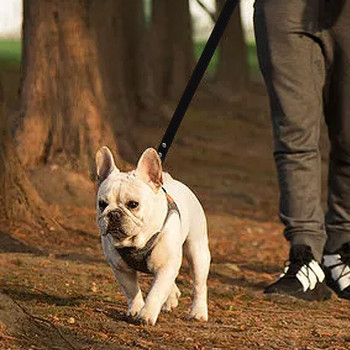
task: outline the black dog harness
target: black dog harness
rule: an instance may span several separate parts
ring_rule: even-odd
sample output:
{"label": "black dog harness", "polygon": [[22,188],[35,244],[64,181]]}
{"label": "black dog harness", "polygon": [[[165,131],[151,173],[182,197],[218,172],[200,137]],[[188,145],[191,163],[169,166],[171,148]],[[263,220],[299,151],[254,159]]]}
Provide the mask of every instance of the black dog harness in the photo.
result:
{"label": "black dog harness", "polygon": [[173,213],[177,213],[180,218],[180,212],[175,202],[172,197],[168,194],[164,188],[163,189],[166,194],[168,210],[163,224],[161,230],[153,235],[147,242],[144,247],[139,249],[134,247],[130,247],[116,248],[117,251],[122,258],[128,266],[138,271],[146,273],[151,274],[151,272],[148,267],[148,259],[151,254],[156,243],[157,239],[161,233],[169,218]]}

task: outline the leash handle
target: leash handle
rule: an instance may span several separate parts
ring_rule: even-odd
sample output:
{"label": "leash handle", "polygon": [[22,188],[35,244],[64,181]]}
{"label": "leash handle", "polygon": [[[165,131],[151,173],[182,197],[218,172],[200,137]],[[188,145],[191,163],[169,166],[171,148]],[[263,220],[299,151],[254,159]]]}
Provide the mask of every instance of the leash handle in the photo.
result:
{"label": "leash handle", "polygon": [[239,0],[227,0],[214,27],[199,59],[195,67],[188,83],[179,102],[171,120],[160,144],[158,148],[158,154],[162,162],[164,162],[165,158],[172,143],[183,118],[193,97],[204,74],[217,47],[225,29],[237,5]]}

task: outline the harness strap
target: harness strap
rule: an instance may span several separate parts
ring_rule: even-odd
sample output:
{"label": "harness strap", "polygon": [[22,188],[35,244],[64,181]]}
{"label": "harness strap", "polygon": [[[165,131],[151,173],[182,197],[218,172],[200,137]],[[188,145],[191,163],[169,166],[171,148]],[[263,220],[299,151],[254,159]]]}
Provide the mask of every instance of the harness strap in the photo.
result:
{"label": "harness strap", "polygon": [[164,222],[160,231],[156,232],[147,242],[144,247],[139,249],[134,247],[115,248],[119,254],[128,266],[138,271],[146,273],[151,274],[151,272],[148,267],[148,259],[151,254],[159,236],[161,233],[169,218],[173,213],[177,213],[181,217],[178,207],[172,197],[168,194],[164,188],[162,188],[166,195],[167,203],[167,214],[165,218]]}

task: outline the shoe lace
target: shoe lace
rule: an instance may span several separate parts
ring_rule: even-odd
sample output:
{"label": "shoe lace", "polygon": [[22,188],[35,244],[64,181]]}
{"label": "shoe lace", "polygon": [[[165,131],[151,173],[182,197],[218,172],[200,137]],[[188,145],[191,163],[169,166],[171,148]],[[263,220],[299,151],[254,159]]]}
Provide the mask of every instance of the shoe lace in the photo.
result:
{"label": "shoe lace", "polygon": [[[296,251],[291,251],[291,253],[288,261],[285,262],[284,275],[287,277],[295,277],[298,273],[302,273],[309,281],[310,279],[310,268],[316,276],[316,274],[309,265],[309,263],[313,260],[313,256],[310,250],[306,249],[299,249]],[[303,266],[307,266],[309,268],[302,270],[302,269]]]}
{"label": "shoe lace", "polygon": [[[307,251],[300,251],[296,254],[291,254],[290,258],[289,260],[285,262],[285,274],[291,276],[295,276],[301,269],[304,265],[308,265],[311,261],[312,259],[312,255]],[[306,277],[308,277],[307,274]]]}
{"label": "shoe lace", "polygon": [[308,270],[303,271],[302,268],[303,266],[307,264],[307,263],[298,262],[296,263],[290,261],[286,261],[285,264],[284,275],[288,276],[289,277],[294,277],[299,273],[301,273],[306,276],[309,280],[309,277]]}
{"label": "shoe lace", "polygon": [[344,250],[340,253],[340,262],[330,266],[330,269],[332,269],[336,267],[342,266],[342,269],[340,273],[338,278],[334,281],[338,281],[345,276],[350,275],[350,269],[347,271],[345,271],[347,267],[350,267],[350,246],[346,246]]}
{"label": "shoe lace", "polygon": [[350,251],[349,251],[345,253],[344,253],[341,259],[343,263],[349,266],[350,264]]}
{"label": "shoe lace", "polygon": [[294,277],[300,270],[304,264],[299,263],[301,262],[296,263],[289,260],[288,260],[284,262],[284,274],[287,276],[292,276]]}
{"label": "shoe lace", "polygon": [[342,268],[342,270],[337,280],[346,276],[350,275],[350,272],[349,268],[346,272],[347,267],[349,267],[350,263],[350,250],[345,252],[341,255],[341,263],[337,265],[343,265]]}

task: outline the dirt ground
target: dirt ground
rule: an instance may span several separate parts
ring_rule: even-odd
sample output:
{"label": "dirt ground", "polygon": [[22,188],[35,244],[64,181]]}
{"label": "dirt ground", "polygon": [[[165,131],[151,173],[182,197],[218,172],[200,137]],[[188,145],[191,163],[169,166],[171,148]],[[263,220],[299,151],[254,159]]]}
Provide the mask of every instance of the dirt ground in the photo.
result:
{"label": "dirt ground", "polygon": [[[0,349],[245,349],[302,349],[306,350],[327,349],[350,349],[349,303],[333,297],[327,302],[306,302],[287,297],[272,297],[263,295],[263,288],[278,276],[287,257],[288,247],[281,234],[282,228],[277,219],[278,194],[271,148],[272,142],[266,97],[262,87],[256,85],[249,94],[234,98],[230,101],[222,100],[213,92],[200,93],[186,117],[166,162],[165,167],[172,175],[189,185],[197,194],[204,206],[208,220],[212,261],[209,279],[209,321],[205,323],[187,321],[187,313],[191,299],[191,278],[185,261],[176,282],[182,293],[178,308],[171,313],[161,313],[156,326],[140,326],[132,323],[126,316],[126,302],[102,254],[98,232],[95,222],[94,201],[95,189],[87,174],[74,174],[53,164],[32,173],[31,179],[67,231],[58,233],[54,231],[47,233],[34,231],[30,228],[9,233],[8,228],[0,227]],[[165,129],[166,121],[160,124],[150,120],[146,124],[138,126],[133,132],[136,137],[139,154],[146,146],[157,146]],[[148,290],[152,278],[141,274],[142,291]]]}

